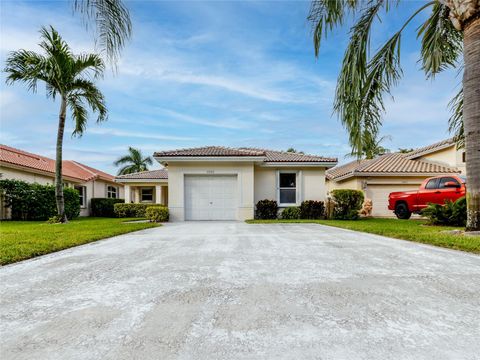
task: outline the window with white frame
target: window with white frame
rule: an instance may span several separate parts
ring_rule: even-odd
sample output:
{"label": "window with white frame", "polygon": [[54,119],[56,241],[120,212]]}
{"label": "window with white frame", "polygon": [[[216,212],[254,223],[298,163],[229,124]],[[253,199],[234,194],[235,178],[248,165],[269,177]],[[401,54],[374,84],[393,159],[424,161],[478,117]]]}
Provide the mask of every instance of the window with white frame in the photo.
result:
{"label": "window with white frame", "polygon": [[108,187],[107,185],[107,196],[108,198],[112,198],[116,199],[118,196],[118,188],[114,186],[109,185]]}
{"label": "window with white frame", "polygon": [[153,202],[153,188],[142,188],[140,193],[141,201],[142,202]]}
{"label": "window with white frame", "polygon": [[86,198],[86,187],[84,186],[78,186],[78,185],[74,187],[79,193],[80,206],[81,208],[85,208],[87,199]]}
{"label": "window with white frame", "polygon": [[296,172],[278,172],[278,185],[279,183],[278,192],[278,199],[280,205],[289,204],[296,204],[297,200],[297,176]]}

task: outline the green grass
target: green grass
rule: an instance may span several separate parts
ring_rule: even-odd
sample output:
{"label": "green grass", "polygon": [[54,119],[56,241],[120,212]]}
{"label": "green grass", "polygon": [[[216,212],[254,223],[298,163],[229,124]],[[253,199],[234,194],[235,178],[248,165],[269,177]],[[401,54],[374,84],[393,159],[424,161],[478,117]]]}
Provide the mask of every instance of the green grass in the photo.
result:
{"label": "green grass", "polygon": [[3,265],[27,259],[83,244],[110,237],[126,233],[153,227],[160,225],[153,223],[125,223],[125,221],[139,219],[99,218],[80,218],[76,220],[72,220],[67,224],[47,224],[46,222],[28,221],[4,221],[0,222],[0,264]]}
{"label": "green grass", "polygon": [[279,223],[315,223],[380,235],[443,247],[475,253],[480,253],[480,236],[471,236],[457,235],[442,233],[445,230],[462,229],[460,228],[437,226],[427,226],[423,220],[404,220],[372,218],[353,220],[248,220],[247,223],[254,224]]}

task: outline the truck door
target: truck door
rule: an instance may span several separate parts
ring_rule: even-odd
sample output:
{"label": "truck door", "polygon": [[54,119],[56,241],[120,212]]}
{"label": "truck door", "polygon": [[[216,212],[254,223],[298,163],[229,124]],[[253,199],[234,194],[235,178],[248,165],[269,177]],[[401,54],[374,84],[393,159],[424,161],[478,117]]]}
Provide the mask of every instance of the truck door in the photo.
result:
{"label": "truck door", "polygon": [[435,178],[428,181],[424,189],[419,189],[417,197],[416,210],[421,210],[428,206],[429,203],[438,203],[439,199],[439,188],[438,190],[439,182],[439,178]]}

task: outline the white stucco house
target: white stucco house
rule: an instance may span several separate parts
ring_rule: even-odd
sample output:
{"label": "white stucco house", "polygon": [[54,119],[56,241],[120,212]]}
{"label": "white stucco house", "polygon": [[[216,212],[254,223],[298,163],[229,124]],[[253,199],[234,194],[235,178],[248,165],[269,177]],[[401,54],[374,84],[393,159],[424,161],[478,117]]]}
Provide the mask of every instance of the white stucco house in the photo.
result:
{"label": "white stucco house", "polygon": [[165,169],[144,172],[116,177],[116,182],[125,185],[125,202],[157,203],[168,205],[171,221],[198,220],[246,220],[254,217],[255,204],[262,199],[276,200],[281,208],[300,204],[304,200],[325,200],[326,193],[325,182],[325,170],[336,165],[338,159],[320,156],[253,148],[231,148],[215,146],[156,152],[153,156]]}
{"label": "white stucco house", "polygon": [[[102,171],[81,163],[74,160],[65,160],[62,162],[63,170],[63,180],[65,186],[77,189],[79,193],[81,209],[80,216],[90,216],[90,204],[92,198],[115,198],[124,199],[124,194],[123,185],[115,182],[114,176]],[[0,175],[2,179],[8,179],[21,180],[30,183],[37,183],[43,185],[54,185],[55,175],[55,160],[44,156],[28,152],[2,144],[0,147]],[[3,204],[0,204],[0,218],[9,218],[9,210],[4,208]]]}

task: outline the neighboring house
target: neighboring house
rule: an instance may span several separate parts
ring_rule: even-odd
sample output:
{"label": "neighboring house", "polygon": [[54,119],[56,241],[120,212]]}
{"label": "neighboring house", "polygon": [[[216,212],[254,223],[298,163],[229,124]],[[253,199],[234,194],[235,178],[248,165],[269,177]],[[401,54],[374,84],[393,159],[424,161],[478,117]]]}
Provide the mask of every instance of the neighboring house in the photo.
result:
{"label": "neighboring house", "polygon": [[[64,160],[62,163],[63,167],[62,171],[63,173],[64,185],[77,189],[80,195],[81,211],[80,216],[88,216],[90,212],[90,202],[91,198],[124,198],[123,185],[116,183],[114,176],[72,160]],[[44,185],[54,185],[55,171],[55,160],[39,155],[31,153],[4,145],[0,145],[0,173],[2,179],[9,179],[22,180],[31,183],[38,183]]]}
{"label": "neighboring house", "polygon": [[277,201],[280,207],[297,206],[304,200],[324,200],[326,192],[325,185],[325,170],[336,165],[338,159],[319,156],[252,148],[231,148],[215,146],[157,152],[153,157],[168,170],[151,171],[117,177],[116,181],[126,186],[126,198],[132,202],[162,203],[169,206],[170,216],[173,221],[193,220],[243,220],[253,218],[255,205],[259,200],[268,199]]}
{"label": "neighboring house", "polygon": [[354,189],[364,191],[366,197],[373,200],[373,207],[372,216],[381,217],[394,217],[393,211],[388,210],[388,196],[390,192],[416,190],[425,178],[438,175],[465,172],[465,167],[463,151],[457,148],[453,139],[448,139],[413,151],[405,154],[397,153],[389,153],[370,160],[356,160],[328,170],[326,174],[328,192],[334,189]]}

